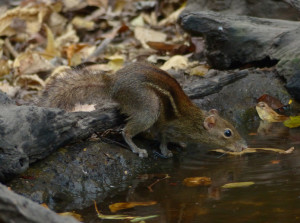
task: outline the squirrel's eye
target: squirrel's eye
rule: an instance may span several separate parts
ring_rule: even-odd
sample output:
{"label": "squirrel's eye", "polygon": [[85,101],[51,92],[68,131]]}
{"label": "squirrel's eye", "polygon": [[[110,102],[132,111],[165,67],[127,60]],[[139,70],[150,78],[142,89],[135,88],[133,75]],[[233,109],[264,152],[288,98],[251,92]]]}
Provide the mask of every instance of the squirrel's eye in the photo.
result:
{"label": "squirrel's eye", "polygon": [[232,133],[230,129],[226,129],[224,132],[224,136],[226,137],[230,137],[232,134]]}

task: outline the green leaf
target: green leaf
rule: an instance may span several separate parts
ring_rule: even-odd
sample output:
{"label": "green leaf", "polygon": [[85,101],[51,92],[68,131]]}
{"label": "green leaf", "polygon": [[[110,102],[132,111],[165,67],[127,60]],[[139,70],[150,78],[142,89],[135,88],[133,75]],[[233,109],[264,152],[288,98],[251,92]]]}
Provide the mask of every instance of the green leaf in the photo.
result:
{"label": "green leaf", "polygon": [[300,126],[300,116],[290,116],[289,119],[283,122],[286,127],[291,128],[295,128]]}
{"label": "green leaf", "polygon": [[256,183],[253,182],[237,182],[233,183],[229,183],[222,186],[222,188],[232,188],[243,187],[247,187],[252,185]]}

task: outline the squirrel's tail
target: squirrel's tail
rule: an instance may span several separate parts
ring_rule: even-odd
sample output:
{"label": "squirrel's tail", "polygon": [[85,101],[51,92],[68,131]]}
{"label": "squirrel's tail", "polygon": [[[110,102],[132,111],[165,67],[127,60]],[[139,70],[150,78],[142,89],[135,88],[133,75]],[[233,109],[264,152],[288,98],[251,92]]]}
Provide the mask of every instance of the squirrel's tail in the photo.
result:
{"label": "squirrel's tail", "polygon": [[38,103],[39,106],[48,107],[54,107],[63,109],[69,111],[74,111],[76,106],[91,105],[101,104],[101,101],[109,99],[109,94],[108,94],[111,78],[110,76],[102,72],[85,68],[75,69],[66,66],[62,66],[64,67],[57,68],[46,81],[46,85],[44,90],[42,93]]}

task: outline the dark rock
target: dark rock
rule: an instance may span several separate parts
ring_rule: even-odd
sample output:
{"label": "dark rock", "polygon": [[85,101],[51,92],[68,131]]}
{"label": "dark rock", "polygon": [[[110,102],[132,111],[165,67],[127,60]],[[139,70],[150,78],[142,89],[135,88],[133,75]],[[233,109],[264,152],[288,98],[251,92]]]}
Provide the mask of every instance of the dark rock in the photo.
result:
{"label": "dark rock", "polygon": [[[116,146],[97,141],[95,142],[84,142],[58,150],[50,156],[32,166],[18,178],[11,180],[8,185],[15,191],[39,203],[47,203],[50,208],[56,211],[62,211],[80,209],[92,205],[94,200],[101,202],[107,197],[112,196],[119,192],[124,190],[133,185],[133,183],[138,174],[142,174],[156,167],[155,163],[159,162],[152,159],[151,150],[149,150],[150,158],[144,159],[140,158],[130,150]],[[163,159],[164,163],[169,160]]]}
{"label": "dark rock", "polygon": [[[188,0],[187,5],[185,10],[190,12],[203,11],[214,11],[221,12],[228,15],[244,15],[263,18],[281,19],[299,21],[299,14],[298,10],[291,5],[286,3],[282,1],[274,0],[266,0],[262,1],[258,0],[223,0],[219,1],[201,0]],[[287,0],[285,1],[291,1]]]}
{"label": "dark rock", "polygon": [[291,82],[293,76],[300,72],[300,67],[299,63],[300,57],[300,40],[298,37],[300,34],[300,26],[298,22],[280,20],[264,19],[244,16],[228,15],[212,12],[201,12],[183,12],[180,16],[180,23],[183,28],[194,36],[204,36],[206,43],[206,55],[208,62],[213,68],[222,69],[230,69],[243,66],[266,67],[270,67],[275,65],[278,72],[287,82],[287,89],[298,99],[300,92],[295,94],[293,90],[288,87],[292,85],[295,88]]}
{"label": "dark rock", "polygon": [[0,185],[0,222],[5,223],[17,222],[20,223],[39,223],[43,222],[52,223],[76,223],[80,222],[71,217],[63,217],[58,215],[52,211],[41,206],[35,203],[28,199],[16,194],[8,189],[8,188],[1,184]]}

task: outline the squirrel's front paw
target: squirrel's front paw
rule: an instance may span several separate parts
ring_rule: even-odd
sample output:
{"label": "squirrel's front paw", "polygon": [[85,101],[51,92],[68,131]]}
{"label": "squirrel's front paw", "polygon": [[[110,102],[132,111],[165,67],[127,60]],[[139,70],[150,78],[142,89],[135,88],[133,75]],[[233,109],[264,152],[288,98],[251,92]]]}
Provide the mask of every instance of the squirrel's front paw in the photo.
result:
{"label": "squirrel's front paw", "polygon": [[144,158],[148,157],[148,154],[146,150],[144,149],[140,149],[138,152],[140,158]]}

